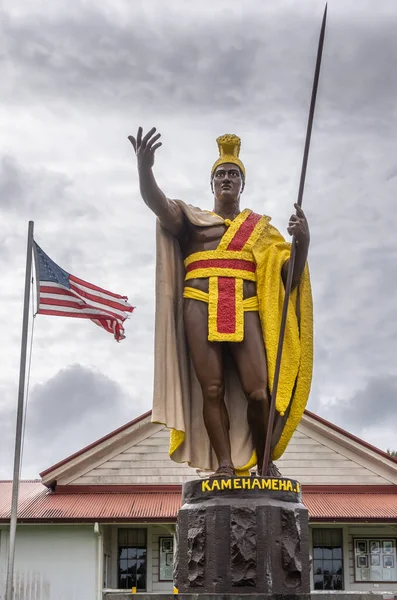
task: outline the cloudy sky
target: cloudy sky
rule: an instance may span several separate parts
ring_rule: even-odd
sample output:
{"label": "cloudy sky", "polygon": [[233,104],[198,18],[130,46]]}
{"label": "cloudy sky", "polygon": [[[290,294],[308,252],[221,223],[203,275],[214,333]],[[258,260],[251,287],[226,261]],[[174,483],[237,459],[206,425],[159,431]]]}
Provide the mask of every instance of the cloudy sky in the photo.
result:
{"label": "cloudy sky", "polygon": [[[217,155],[215,137],[228,131],[240,135],[248,179],[241,206],[272,215],[273,222],[283,233],[296,198],[317,42],[324,4],[316,0],[297,0],[225,2],[171,0],[168,8],[163,0],[135,1],[122,0],[84,1],[5,0],[0,10],[1,34],[0,263],[2,276],[0,326],[2,341],[0,348],[0,477],[11,476],[19,360],[27,221],[35,220],[35,239],[60,266],[79,277],[128,296],[137,309],[126,325],[127,339],[118,345],[109,334],[87,321],[39,316],[35,320],[23,467],[24,477],[36,477],[38,472],[150,408],[153,364],[155,222],[139,195],[135,158],[126,136],[155,125],[164,137],[154,165],[158,182],[166,194],[206,208],[213,208],[208,173]],[[323,62],[304,202],[311,229],[310,264],[315,305],[315,362],[313,386],[308,408],[381,448],[396,447],[397,381],[395,358],[397,351],[396,211],[397,189],[397,36],[397,8],[394,0],[365,0],[330,0]]]}

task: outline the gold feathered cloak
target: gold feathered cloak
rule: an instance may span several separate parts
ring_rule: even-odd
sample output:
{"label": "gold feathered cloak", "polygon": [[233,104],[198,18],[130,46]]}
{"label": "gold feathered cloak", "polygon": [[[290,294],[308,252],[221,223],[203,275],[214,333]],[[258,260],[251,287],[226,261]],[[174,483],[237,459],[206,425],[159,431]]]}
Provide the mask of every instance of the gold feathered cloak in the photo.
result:
{"label": "gold feathered cloak", "polygon": [[[171,429],[170,442],[170,457],[177,462],[187,462],[190,466],[204,470],[214,471],[218,466],[216,457],[211,447],[202,416],[203,402],[201,390],[194,371],[185,337],[183,318],[183,292],[185,272],[182,254],[177,240],[157,222],[156,236],[156,297],[154,389],[152,421],[164,424]],[[273,460],[280,458],[287,446],[303,414],[308,398],[311,382],[313,358],[313,331],[312,300],[309,273],[306,265],[299,287],[291,293],[286,327],[276,407],[282,426],[273,445],[272,456]],[[290,245],[268,221],[267,229],[252,249],[256,264],[258,301],[267,358],[269,389],[272,390],[284,297],[284,287],[281,276],[282,267],[290,254]],[[247,402],[233,364],[225,365],[225,401],[229,415],[232,458],[237,473],[244,474],[256,465],[256,457],[247,421]],[[205,227],[223,224],[224,220],[219,216],[176,200],[187,218],[193,225]]]}

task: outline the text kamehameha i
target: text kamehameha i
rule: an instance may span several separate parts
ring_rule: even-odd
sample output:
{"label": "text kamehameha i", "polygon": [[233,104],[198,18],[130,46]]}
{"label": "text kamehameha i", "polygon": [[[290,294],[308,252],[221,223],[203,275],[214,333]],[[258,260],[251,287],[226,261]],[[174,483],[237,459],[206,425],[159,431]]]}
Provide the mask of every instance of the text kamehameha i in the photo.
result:
{"label": "text kamehameha i", "polygon": [[287,479],[267,478],[269,479],[252,477],[233,477],[235,478],[221,479],[209,479],[201,481],[201,491],[206,492],[230,490],[263,490],[282,491],[300,493],[300,484],[296,481]]}

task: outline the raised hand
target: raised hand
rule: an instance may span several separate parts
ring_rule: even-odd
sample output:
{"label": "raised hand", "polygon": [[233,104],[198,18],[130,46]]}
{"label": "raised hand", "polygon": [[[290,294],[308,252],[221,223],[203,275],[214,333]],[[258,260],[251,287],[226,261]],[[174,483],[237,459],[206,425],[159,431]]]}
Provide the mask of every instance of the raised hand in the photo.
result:
{"label": "raised hand", "polygon": [[298,243],[306,244],[308,245],[310,241],[310,236],[308,223],[305,215],[302,209],[298,204],[294,204],[297,213],[290,216],[289,225],[287,229],[289,234],[294,237]]}
{"label": "raised hand", "polygon": [[157,142],[161,136],[160,132],[155,135],[156,128],[152,128],[142,139],[143,130],[142,127],[139,127],[136,139],[132,136],[127,136],[134,149],[137,157],[138,170],[150,170],[154,164],[154,155],[156,151],[162,144],[161,142]]}

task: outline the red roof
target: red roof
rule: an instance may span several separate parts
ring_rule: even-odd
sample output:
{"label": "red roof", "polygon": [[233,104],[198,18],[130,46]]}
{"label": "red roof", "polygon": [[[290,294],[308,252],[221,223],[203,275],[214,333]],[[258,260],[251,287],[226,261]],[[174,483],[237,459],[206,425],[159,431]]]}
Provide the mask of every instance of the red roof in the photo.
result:
{"label": "red roof", "polygon": [[331,491],[313,492],[307,492],[303,489],[303,495],[304,503],[309,511],[311,521],[384,521],[397,519],[397,490],[393,490],[393,493],[387,492],[335,492]]}
{"label": "red roof", "polygon": [[[34,502],[39,495],[47,490],[39,480],[26,480],[21,482],[19,488],[19,512],[21,512],[25,506],[31,502]],[[10,512],[12,493],[12,481],[0,481],[0,519],[6,518],[6,515],[10,516]]]}
{"label": "red roof", "polygon": [[[22,481],[20,489],[20,501],[18,515],[19,520],[26,522],[34,522],[53,521],[57,522],[84,521],[174,522],[181,503],[181,489],[176,486],[160,486],[157,491],[155,486],[131,486],[127,492],[127,487],[112,491],[108,488],[102,492],[79,491],[76,486],[67,491],[51,492],[38,481]],[[319,486],[314,489],[303,489],[303,498],[312,521],[354,521],[383,522],[397,519],[397,486],[380,486],[376,492],[372,486],[370,491],[366,491],[364,486],[339,488],[325,485],[322,491]],[[10,517],[11,491],[12,483],[2,481],[0,485],[0,522],[7,522]]]}
{"label": "red roof", "polygon": [[[152,486],[149,491],[141,490],[127,493],[121,492],[89,493],[85,492],[62,493],[50,491],[38,481],[22,481],[20,487],[20,496],[23,500],[19,502],[18,517],[19,521],[103,521],[116,520],[141,522],[146,521],[174,521],[181,504],[181,491],[154,491]],[[0,522],[9,520],[10,516],[11,494],[12,482],[0,482],[0,499],[3,500],[0,505]]]}

